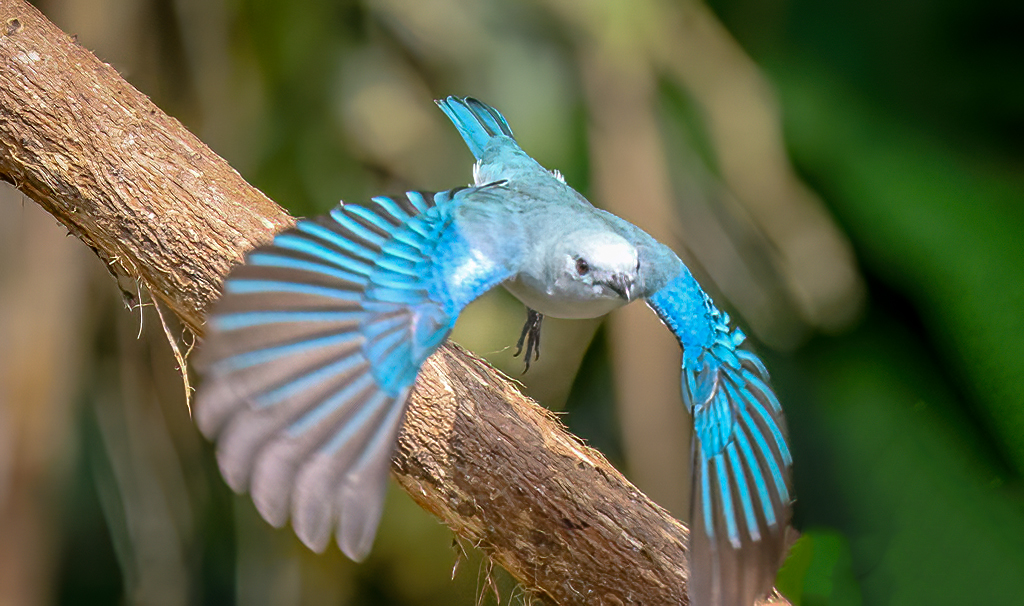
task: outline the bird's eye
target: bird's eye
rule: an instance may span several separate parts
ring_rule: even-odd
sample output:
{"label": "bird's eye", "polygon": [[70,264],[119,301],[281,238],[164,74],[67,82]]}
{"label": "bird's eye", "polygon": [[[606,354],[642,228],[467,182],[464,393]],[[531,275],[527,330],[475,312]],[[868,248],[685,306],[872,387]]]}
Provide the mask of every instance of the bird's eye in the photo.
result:
{"label": "bird's eye", "polygon": [[576,271],[578,275],[583,276],[590,272],[590,267],[586,260],[582,258],[578,258],[576,261]]}

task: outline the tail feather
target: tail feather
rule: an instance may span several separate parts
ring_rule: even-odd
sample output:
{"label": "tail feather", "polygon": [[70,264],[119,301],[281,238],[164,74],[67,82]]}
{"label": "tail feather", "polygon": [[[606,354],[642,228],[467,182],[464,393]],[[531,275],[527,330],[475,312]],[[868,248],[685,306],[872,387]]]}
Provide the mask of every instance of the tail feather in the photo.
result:
{"label": "tail feather", "polygon": [[445,99],[435,101],[441,110],[445,113],[454,124],[475,157],[480,160],[488,143],[495,137],[502,137],[514,138],[512,131],[504,117],[495,109],[475,99],[468,97],[463,98],[450,96]]}

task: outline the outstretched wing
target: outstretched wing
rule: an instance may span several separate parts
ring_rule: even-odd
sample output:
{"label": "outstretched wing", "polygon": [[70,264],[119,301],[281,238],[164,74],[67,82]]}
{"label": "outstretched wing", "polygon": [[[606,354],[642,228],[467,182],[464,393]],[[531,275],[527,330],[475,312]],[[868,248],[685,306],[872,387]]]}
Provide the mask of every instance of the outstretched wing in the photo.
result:
{"label": "outstretched wing", "polygon": [[739,328],[730,330],[728,315],[716,308],[686,268],[647,300],[649,305],[677,336],[683,349],[681,388],[683,399],[694,420],[693,471],[689,597],[694,606],[748,606],[770,590],[785,552],[785,531],[791,515],[790,453],[786,443],[783,412],[768,383],[768,372],[756,355],[738,348],[745,338]]}
{"label": "outstretched wing", "polygon": [[480,187],[428,195],[412,192],[405,198],[375,198],[372,206],[341,205],[326,216],[301,221],[276,237],[271,245],[256,249],[225,280],[222,297],[210,314],[199,366],[205,377],[196,401],[196,419],[203,434],[217,441],[219,465],[229,485],[238,492],[249,490],[261,515],[274,526],[282,526],[289,517],[299,538],[314,551],[324,550],[333,530],[344,554],[357,561],[368,555],[381,513],[391,457],[410,391],[422,362],[444,341],[464,305],[511,275],[512,259],[497,257],[468,240],[458,217],[463,203],[493,194]]}

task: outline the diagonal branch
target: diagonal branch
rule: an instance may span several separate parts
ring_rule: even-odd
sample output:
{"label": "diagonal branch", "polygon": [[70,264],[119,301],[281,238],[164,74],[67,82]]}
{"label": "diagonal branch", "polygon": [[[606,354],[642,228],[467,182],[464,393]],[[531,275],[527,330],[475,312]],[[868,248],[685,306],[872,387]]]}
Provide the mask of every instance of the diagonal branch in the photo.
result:
{"label": "diagonal branch", "polygon": [[[201,336],[203,309],[216,297],[220,277],[248,250],[294,220],[177,122],[22,0],[0,0],[0,175],[46,209],[101,257],[114,275],[140,280],[195,333]],[[520,394],[509,381],[484,362],[450,344],[429,359],[422,370],[393,463],[393,474],[410,495],[459,534],[482,548],[526,586],[556,604],[686,604],[686,528],[632,486],[601,455],[564,430],[553,415]]]}

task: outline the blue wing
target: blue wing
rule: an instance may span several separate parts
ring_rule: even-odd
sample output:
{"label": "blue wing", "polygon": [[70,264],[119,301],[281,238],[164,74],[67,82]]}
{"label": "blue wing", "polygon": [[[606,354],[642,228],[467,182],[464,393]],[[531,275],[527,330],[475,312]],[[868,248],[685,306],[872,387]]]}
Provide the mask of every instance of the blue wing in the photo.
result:
{"label": "blue wing", "polygon": [[290,516],[297,535],[315,552],[325,549],[333,530],[344,554],[357,561],[369,553],[381,513],[391,456],[406,406],[406,399],[422,363],[447,336],[463,306],[511,274],[509,258],[495,259],[493,250],[482,250],[467,239],[459,224],[459,209],[468,200],[488,195],[481,187],[427,195],[411,192],[404,198],[375,198],[372,206],[341,205],[326,216],[299,221],[295,227],[278,235],[271,245],[256,249],[224,281],[223,295],[208,318],[206,338],[198,363],[205,377],[196,401],[196,419],[204,435],[217,440],[219,465],[227,481],[235,491],[249,490],[260,513],[273,525],[282,526]]}
{"label": "blue wing", "polygon": [[762,362],[750,352],[738,348],[745,338],[739,329],[730,330],[728,315],[717,310],[686,268],[648,299],[648,304],[673,331],[683,346],[682,397],[694,420],[693,469],[689,595],[693,605],[748,606],[770,590],[785,552],[785,533],[791,514],[791,456],[786,442],[783,410],[768,384],[768,374]]}

